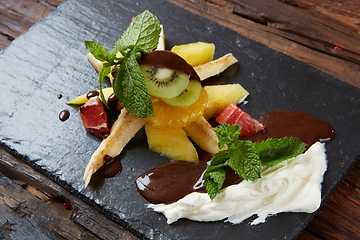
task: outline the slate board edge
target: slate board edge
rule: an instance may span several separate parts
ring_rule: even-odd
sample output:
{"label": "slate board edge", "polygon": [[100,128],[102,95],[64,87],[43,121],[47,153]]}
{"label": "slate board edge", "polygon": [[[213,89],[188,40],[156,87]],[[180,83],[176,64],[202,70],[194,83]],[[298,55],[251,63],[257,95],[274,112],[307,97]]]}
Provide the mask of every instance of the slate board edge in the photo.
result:
{"label": "slate board edge", "polygon": [[[82,195],[81,193],[76,190],[75,190],[64,181],[63,181],[57,178],[59,177],[53,175],[49,172],[44,169],[43,169],[36,164],[36,162],[32,162],[28,160],[27,156],[24,156],[17,153],[16,150],[8,148],[6,145],[1,142],[0,146],[4,147],[7,151],[19,158],[30,165],[38,171],[44,174],[54,181],[65,187],[67,189],[74,194],[87,202],[88,202],[93,206],[97,208],[100,208],[100,210],[116,221],[120,221],[120,223],[125,226],[124,227],[128,228],[127,223],[122,221],[122,220],[113,214],[109,212],[107,213],[107,210],[102,207],[97,204],[91,199]],[[57,11],[61,11],[61,7],[65,6],[66,3],[71,1],[66,1],[60,5],[55,11],[51,13],[38,23],[45,21],[49,18],[51,18],[53,14],[57,14]],[[337,186],[340,182],[340,181],[333,185],[331,189],[332,189],[327,195],[322,197],[323,199],[327,199],[328,197],[331,193]],[[355,162],[346,170],[348,171],[344,172],[340,178],[342,179],[348,172],[355,163]],[[27,34],[32,31],[33,27],[31,27],[25,34]],[[219,25],[220,27],[224,28],[226,28],[220,25]],[[18,38],[21,39],[22,35]],[[193,13],[191,13],[197,16],[199,16]],[[17,39],[13,40],[17,42]],[[360,156],[355,157],[358,159],[359,157]],[[310,214],[313,216],[316,214]],[[303,228],[307,227],[305,225]],[[179,8],[179,7],[175,5],[175,6]],[[314,66],[309,65],[312,67]],[[324,73],[327,75],[329,74]],[[210,21],[212,20],[207,20]],[[301,60],[296,60],[299,61]],[[323,200],[322,203],[324,202]],[[133,229],[128,229],[131,230]]]}

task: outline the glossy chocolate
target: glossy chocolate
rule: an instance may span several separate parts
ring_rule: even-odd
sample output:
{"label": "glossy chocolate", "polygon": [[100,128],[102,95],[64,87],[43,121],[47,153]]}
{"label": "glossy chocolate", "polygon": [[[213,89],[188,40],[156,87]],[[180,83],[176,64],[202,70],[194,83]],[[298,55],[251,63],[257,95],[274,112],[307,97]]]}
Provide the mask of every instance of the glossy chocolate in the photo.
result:
{"label": "glossy chocolate", "polygon": [[65,121],[69,118],[70,114],[71,113],[67,110],[62,110],[59,114],[59,118],[61,121]]}
{"label": "glossy chocolate", "polygon": [[109,156],[105,156],[104,159],[104,165],[97,171],[102,177],[107,178],[111,178],[115,176],[122,171],[122,165],[119,158],[118,157],[112,158]]}
{"label": "glossy chocolate", "polygon": [[86,96],[88,100],[89,99],[93,97],[98,96],[99,96],[99,92],[94,90],[89,92],[88,92]]}
{"label": "glossy chocolate", "polygon": [[189,75],[190,80],[199,80],[200,82],[200,79],[195,71],[192,66],[188,64],[185,60],[176,54],[172,52],[168,51],[163,51],[157,50],[159,51],[154,51],[146,53],[143,53],[141,57],[138,61],[139,65],[146,65],[162,67],[174,70],[175,71],[181,72],[186,74]]}

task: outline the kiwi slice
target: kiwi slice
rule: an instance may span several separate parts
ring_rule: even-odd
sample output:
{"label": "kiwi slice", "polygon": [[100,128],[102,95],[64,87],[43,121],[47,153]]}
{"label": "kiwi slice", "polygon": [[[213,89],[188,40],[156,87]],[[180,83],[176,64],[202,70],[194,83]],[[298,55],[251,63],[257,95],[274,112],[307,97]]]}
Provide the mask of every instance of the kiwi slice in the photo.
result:
{"label": "kiwi slice", "polygon": [[173,98],[161,98],[161,100],[170,105],[176,107],[186,108],[196,102],[199,98],[202,86],[201,85],[200,81],[196,80],[190,80],[188,84],[187,88],[177,96]]}
{"label": "kiwi slice", "polygon": [[161,98],[173,98],[181,94],[185,90],[188,85],[189,81],[189,75],[181,72],[172,70],[164,67],[145,65],[140,65],[140,69],[143,75],[150,95]]}

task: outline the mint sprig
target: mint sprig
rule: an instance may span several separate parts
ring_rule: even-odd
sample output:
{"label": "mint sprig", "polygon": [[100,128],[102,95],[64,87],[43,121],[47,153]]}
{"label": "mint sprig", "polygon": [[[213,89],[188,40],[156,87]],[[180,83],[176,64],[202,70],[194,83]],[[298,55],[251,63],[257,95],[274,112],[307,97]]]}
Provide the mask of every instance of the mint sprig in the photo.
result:
{"label": "mint sprig", "polygon": [[[122,102],[125,108],[129,110],[134,115],[144,118],[150,117],[154,115],[152,101],[143,76],[136,60],[141,56],[141,52],[147,52],[153,50],[157,47],[161,30],[158,18],[150,12],[146,10],[135,18],[130,24],[119,40],[114,43],[114,48],[107,52],[101,44],[93,41],[85,41],[85,46],[95,58],[103,62],[103,67],[99,74],[99,79],[100,97],[103,103],[107,106],[102,89],[102,84],[105,77],[110,73],[112,68],[118,67],[119,70],[114,79],[113,84],[114,91],[120,102]],[[121,52],[122,57],[117,57],[117,52]]]}
{"label": "mint sprig", "polygon": [[261,177],[261,168],[265,166],[271,166],[283,161],[299,155],[305,151],[306,144],[302,142],[297,138],[293,137],[287,137],[280,139],[269,139],[260,143],[254,143],[248,140],[239,140],[238,138],[241,128],[239,125],[230,125],[223,123],[214,128],[214,129],[219,139],[219,149],[226,145],[228,149],[220,151],[213,156],[210,164],[205,172],[204,183],[209,196],[213,200],[221,190],[226,177],[226,167],[230,167],[237,174],[244,179],[253,181]]}

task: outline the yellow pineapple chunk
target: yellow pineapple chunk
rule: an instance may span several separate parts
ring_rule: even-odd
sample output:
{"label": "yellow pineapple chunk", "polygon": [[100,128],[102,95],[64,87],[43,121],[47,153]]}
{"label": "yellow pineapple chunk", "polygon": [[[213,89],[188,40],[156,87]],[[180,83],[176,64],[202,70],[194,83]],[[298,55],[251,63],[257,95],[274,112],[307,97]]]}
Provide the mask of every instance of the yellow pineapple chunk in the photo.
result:
{"label": "yellow pineapple chunk", "polygon": [[199,65],[202,64],[212,61],[215,50],[215,46],[213,43],[197,42],[196,43],[192,43],[181,45],[177,45],[172,48],[171,51],[177,54],[186,60],[187,63],[194,67]]}
{"label": "yellow pineapple chunk", "polygon": [[161,129],[154,127],[150,124],[145,124],[145,129],[147,137],[148,144],[150,149],[151,150],[169,158],[173,160],[183,160],[193,162],[197,162],[199,161],[197,152],[194,146],[189,139],[186,134],[184,130],[180,128],[178,129]]}
{"label": "yellow pineapple chunk", "polygon": [[210,85],[204,87],[208,95],[208,102],[205,108],[203,115],[205,119],[209,119],[218,115],[223,111],[223,109],[231,103],[237,104],[243,101],[249,94],[240,84],[227,84],[225,85]]}

